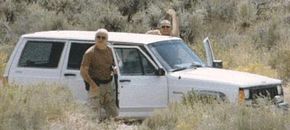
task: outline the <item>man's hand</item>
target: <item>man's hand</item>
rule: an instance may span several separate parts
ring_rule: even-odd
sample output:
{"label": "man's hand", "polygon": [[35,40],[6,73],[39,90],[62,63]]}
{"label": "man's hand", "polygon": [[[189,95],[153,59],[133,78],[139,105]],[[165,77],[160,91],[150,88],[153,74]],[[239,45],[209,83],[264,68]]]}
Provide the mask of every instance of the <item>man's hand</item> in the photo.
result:
{"label": "man's hand", "polygon": [[90,85],[90,91],[94,93],[98,92],[99,90],[99,89],[96,83],[92,82]]}
{"label": "man's hand", "polygon": [[170,8],[167,12],[167,14],[169,14],[171,16],[176,16],[176,14],[175,10],[171,9]]}
{"label": "man's hand", "polygon": [[117,74],[117,67],[116,66],[112,66],[113,74]]}

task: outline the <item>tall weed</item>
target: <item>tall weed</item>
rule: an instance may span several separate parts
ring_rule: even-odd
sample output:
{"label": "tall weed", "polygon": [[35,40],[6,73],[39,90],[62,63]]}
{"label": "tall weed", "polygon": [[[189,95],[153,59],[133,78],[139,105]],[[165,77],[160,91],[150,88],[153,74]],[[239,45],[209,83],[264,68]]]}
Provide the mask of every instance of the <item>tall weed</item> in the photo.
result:
{"label": "tall weed", "polygon": [[6,66],[8,56],[7,53],[0,52],[0,76],[1,78],[4,72],[4,70]]}

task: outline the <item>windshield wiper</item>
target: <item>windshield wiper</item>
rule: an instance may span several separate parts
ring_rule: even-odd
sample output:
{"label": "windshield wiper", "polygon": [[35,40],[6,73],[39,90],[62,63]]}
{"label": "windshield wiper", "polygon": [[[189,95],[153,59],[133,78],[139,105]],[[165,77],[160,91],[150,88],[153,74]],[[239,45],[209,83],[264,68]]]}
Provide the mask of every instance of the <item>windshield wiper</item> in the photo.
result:
{"label": "windshield wiper", "polygon": [[177,68],[172,71],[173,72],[179,71],[187,69],[187,67],[179,67],[181,68]]}
{"label": "windshield wiper", "polygon": [[202,67],[202,65],[193,63],[190,65],[190,68],[197,67]]}

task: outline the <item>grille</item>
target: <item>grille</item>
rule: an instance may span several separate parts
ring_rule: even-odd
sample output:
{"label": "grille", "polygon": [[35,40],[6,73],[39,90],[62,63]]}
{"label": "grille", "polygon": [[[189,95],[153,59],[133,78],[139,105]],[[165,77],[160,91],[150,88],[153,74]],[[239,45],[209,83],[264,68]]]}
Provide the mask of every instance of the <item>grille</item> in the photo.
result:
{"label": "grille", "polygon": [[270,97],[272,100],[277,94],[278,96],[277,85],[270,85],[268,86],[259,86],[252,88],[250,88],[250,99],[255,99],[259,97]]}

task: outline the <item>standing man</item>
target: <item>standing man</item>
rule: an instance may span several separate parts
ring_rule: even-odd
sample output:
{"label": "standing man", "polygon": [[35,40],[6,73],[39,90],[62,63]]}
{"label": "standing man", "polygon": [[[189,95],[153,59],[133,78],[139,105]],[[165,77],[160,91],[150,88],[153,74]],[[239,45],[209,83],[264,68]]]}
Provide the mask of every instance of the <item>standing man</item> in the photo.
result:
{"label": "standing man", "polygon": [[167,12],[167,14],[171,16],[172,22],[172,26],[171,23],[169,20],[162,20],[159,24],[159,30],[151,30],[145,33],[148,34],[163,35],[179,37],[180,33],[179,26],[178,16],[177,18],[176,13],[173,9],[169,9]]}
{"label": "standing man", "polygon": [[97,117],[101,120],[101,108],[104,108],[106,112],[106,118],[115,117],[117,116],[117,107],[115,101],[115,96],[113,90],[112,81],[114,69],[114,63],[112,51],[107,45],[108,35],[108,31],[105,29],[97,29],[95,37],[95,44],[87,50],[83,56],[82,63],[80,69],[81,74],[87,85],[89,86],[88,91],[88,96],[89,100],[88,102],[91,108],[97,112]]}

